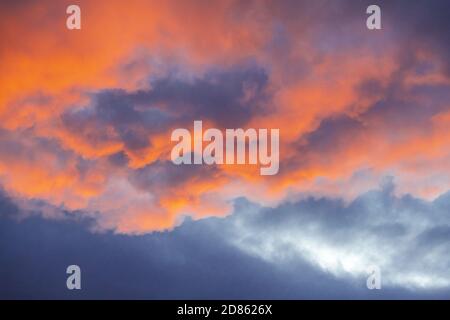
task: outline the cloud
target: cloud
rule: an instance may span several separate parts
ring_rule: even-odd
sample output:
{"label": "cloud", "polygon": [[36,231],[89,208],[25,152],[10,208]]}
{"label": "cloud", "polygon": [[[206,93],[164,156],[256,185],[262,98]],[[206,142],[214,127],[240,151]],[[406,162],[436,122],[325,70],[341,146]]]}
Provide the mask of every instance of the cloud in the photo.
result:
{"label": "cloud", "polygon": [[383,284],[389,287],[409,288],[413,290],[446,289],[450,288],[450,261],[445,253],[449,250],[450,240],[447,233],[450,221],[447,213],[450,202],[450,195],[447,193],[430,202],[407,195],[399,198],[394,195],[394,186],[392,180],[387,180],[381,190],[374,190],[364,194],[347,204],[342,199],[310,198],[284,204],[274,208],[260,208],[244,202],[236,210],[236,214],[231,218],[233,233],[231,242],[243,250],[277,265],[288,265],[297,259],[305,259],[317,268],[340,278],[349,280],[365,276],[370,265],[377,265],[382,271]]}
{"label": "cloud", "polygon": [[[34,216],[19,222],[15,221],[17,208],[8,196],[0,195],[0,261],[2,266],[0,294],[1,298],[116,299],[243,299],[309,299],[313,298],[364,299],[399,299],[448,298],[449,278],[448,237],[450,198],[447,194],[432,202],[426,201],[409,196],[398,198],[392,195],[393,184],[388,180],[384,188],[367,193],[347,206],[341,199],[309,198],[274,208],[263,208],[244,199],[236,201],[233,214],[225,218],[209,218],[197,221],[188,219],[170,232],[159,232],[137,236],[90,232],[97,222],[91,219],[75,220],[71,219],[49,220]],[[80,265],[82,272],[82,291],[70,291],[65,288],[66,267],[72,264]],[[382,290],[367,290],[365,265],[374,263],[380,265],[382,278]]]}
{"label": "cloud", "polygon": [[[259,112],[264,112],[264,103],[268,100],[267,83],[267,77],[264,70],[256,66],[240,65],[229,69],[211,71],[194,79],[185,79],[172,75],[163,76],[150,82],[150,89],[128,92],[122,89],[111,89],[93,93],[88,106],[66,111],[61,115],[64,128],[71,137],[82,145],[91,144],[92,157],[117,152],[120,147],[131,156],[136,152],[152,147],[152,136],[165,133],[171,128],[191,126],[194,120],[202,119],[208,121],[221,128],[245,126],[252,117]],[[116,148],[106,148],[112,143]],[[102,152],[102,145],[107,149]],[[78,146],[70,145],[73,149]]]}
{"label": "cloud", "polygon": [[[7,194],[19,200],[22,206],[33,200],[44,201],[49,206],[82,213],[97,219],[99,228],[112,229],[120,233],[141,233],[174,228],[187,214],[196,219],[231,214],[233,199],[244,197],[259,205],[275,207],[306,194],[318,197],[342,197],[347,203],[376,186],[385,175],[396,176],[396,196],[407,194],[432,200],[449,189],[449,118],[446,32],[448,5],[444,0],[410,4],[404,1],[382,2],[383,29],[374,33],[365,27],[367,1],[315,1],[250,2],[218,1],[209,7],[196,1],[181,4],[177,1],[160,3],[131,1],[125,6],[119,1],[81,2],[83,26],[79,33],[64,29],[65,4],[55,5],[45,1],[30,1],[22,5],[2,3],[0,26],[2,40],[0,55],[2,92],[0,96],[0,181]],[[280,173],[272,177],[261,177],[254,166],[177,167],[168,163],[171,146],[170,133],[174,128],[191,126],[193,120],[203,120],[206,126],[225,128],[280,128]]]}

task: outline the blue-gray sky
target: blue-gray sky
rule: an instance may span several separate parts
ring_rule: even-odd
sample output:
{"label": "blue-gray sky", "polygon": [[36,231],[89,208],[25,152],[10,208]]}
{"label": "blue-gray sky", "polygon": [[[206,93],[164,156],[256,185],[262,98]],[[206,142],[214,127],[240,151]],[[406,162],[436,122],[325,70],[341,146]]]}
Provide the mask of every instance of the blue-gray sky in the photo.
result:
{"label": "blue-gray sky", "polygon": [[[388,185],[383,189],[369,192],[347,206],[338,200],[309,198],[273,209],[259,207],[243,199],[237,200],[234,214],[226,218],[210,218],[199,221],[186,220],[172,231],[135,236],[92,232],[92,221],[79,221],[73,219],[47,220],[37,215],[18,222],[15,218],[17,208],[5,195],[1,195],[0,242],[0,297],[10,299],[60,299],[247,299],[385,299],[450,298],[448,282],[442,287],[440,281],[448,281],[450,239],[448,211],[450,207],[450,196],[446,195],[430,203],[407,196],[399,199],[391,195]],[[360,263],[379,264],[382,277],[382,290],[369,290],[366,286],[367,272],[356,273],[329,262],[330,269],[323,268],[322,252],[301,245],[305,241],[318,247],[327,248],[338,257],[344,250],[368,259]],[[73,264],[80,265],[82,289],[69,291],[66,287],[66,267]],[[421,277],[435,285],[427,288],[413,282]],[[405,285],[409,279],[412,285]]]}

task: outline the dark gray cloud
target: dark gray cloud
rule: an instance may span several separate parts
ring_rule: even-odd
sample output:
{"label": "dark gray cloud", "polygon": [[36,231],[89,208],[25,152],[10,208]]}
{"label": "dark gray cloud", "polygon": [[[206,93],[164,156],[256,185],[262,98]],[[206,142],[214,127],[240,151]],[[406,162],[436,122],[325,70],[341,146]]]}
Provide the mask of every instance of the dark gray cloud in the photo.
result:
{"label": "dark gray cloud", "polygon": [[348,204],[340,200],[310,198],[293,203],[285,204],[273,209],[269,208],[256,210],[257,214],[237,215],[232,218],[236,220],[234,241],[240,248],[277,264],[288,264],[293,257],[300,257],[341,278],[351,278],[363,275],[369,265],[378,265],[383,272],[384,282],[388,287],[400,287],[413,288],[418,290],[435,289],[450,290],[450,260],[446,253],[450,248],[450,236],[446,232],[450,224],[448,205],[450,201],[450,193],[443,195],[437,200],[430,202],[407,195],[399,198],[394,195],[395,189],[392,180],[387,180],[381,190],[367,192]]}
{"label": "dark gray cloud", "polygon": [[[290,45],[300,37],[305,38],[305,29],[308,36],[308,41],[315,43],[317,49],[324,54],[345,50],[351,51],[358,46],[367,47],[381,55],[385,53],[386,46],[394,44],[398,51],[397,62],[402,64],[417,53],[419,49],[434,53],[443,65],[445,74],[450,77],[450,44],[448,32],[450,28],[450,3],[445,0],[419,0],[415,1],[403,0],[379,0],[375,1],[367,0],[356,1],[350,0],[342,0],[336,1],[324,0],[312,1],[308,0],[296,1],[287,0],[274,2],[270,4],[271,16],[284,27],[275,26],[275,40],[273,44],[282,48],[273,50],[282,58],[280,64],[284,61],[290,61]],[[366,28],[366,7],[374,4],[379,5],[382,13],[382,30],[374,32]],[[285,66],[292,66],[293,70],[299,71],[300,76],[304,74],[305,68],[297,69],[302,65],[301,61],[293,61]],[[288,30],[286,33],[279,30]],[[321,56],[317,56],[318,62]],[[290,73],[289,68],[286,75]]]}
{"label": "dark gray cloud", "polygon": [[[448,253],[450,242],[448,235],[449,219],[446,209],[450,204],[450,193],[431,203],[408,196],[397,198],[392,193],[392,183],[388,182],[382,190],[369,192],[348,205],[339,200],[310,198],[275,208],[262,208],[243,199],[236,200],[234,214],[225,218],[210,218],[197,221],[185,220],[182,225],[169,232],[159,232],[141,236],[117,235],[109,232],[90,233],[95,220],[45,220],[36,216],[17,222],[7,215],[18,209],[3,192],[0,197],[0,298],[61,298],[65,299],[88,298],[157,298],[264,298],[268,299],[335,298],[379,299],[384,298],[449,298],[448,287],[435,287],[431,285],[450,279]],[[356,267],[361,261],[354,258],[355,266],[345,264],[345,259],[353,253],[360,257],[378,257],[385,260],[362,260],[363,264],[379,262],[382,272],[383,290],[368,290],[365,286],[366,274],[339,269]],[[82,291],[70,291],[65,288],[65,268],[72,263],[82,268]],[[423,287],[414,285],[418,275],[434,280]],[[325,251],[342,260],[340,265],[335,263],[331,257],[323,257]]]}
{"label": "dark gray cloud", "polygon": [[121,89],[106,89],[92,95],[92,105],[82,108],[69,111],[62,115],[62,120],[66,128],[74,134],[80,135],[89,143],[93,145],[110,141],[123,141],[127,150],[138,150],[149,146],[149,137],[153,134],[161,132],[173,127],[191,127],[194,120],[214,121],[218,127],[225,128],[242,126],[251,119],[253,115],[264,110],[264,104],[268,98],[267,84],[268,77],[265,71],[254,64],[246,64],[225,70],[213,70],[194,79],[187,79],[171,74],[151,80],[151,89],[132,92],[127,92]]}
{"label": "dark gray cloud", "polygon": [[205,166],[194,165],[185,167],[173,164],[173,161],[161,161],[159,160],[142,168],[134,170],[130,174],[129,181],[139,189],[151,191],[155,193],[159,193],[170,192],[169,188],[178,188],[189,182],[195,184],[195,179],[202,180],[205,176],[211,179],[218,177],[223,174],[215,165]]}
{"label": "dark gray cloud", "polygon": [[[4,213],[10,209],[4,202],[10,202],[3,195],[1,199],[0,236],[0,260],[2,267],[0,271],[0,297],[9,299],[22,298],[62,298],[66,299],[87,298],[118,298],[122,299],[141,298],[280,298],[337,296],[332,289],[322,293],[323,287],[339,285],[341,295],[350,295],[352,287],[299,262],[291,267],[301,269],[301,276],[293,278],[293,272],[284,271],[258,258],[246,254],[228,243],[226,237],[217,231],[226,220],[211,219],[195,222],[188,220],[180,227],[171,232],[158,233],[142,236],[127,236],[108,233],[100,234],[93,234],[88,231],[89,221],[79,224],[65,220],[46,220],[36,217],[18,223],[5,217]],[[70,291],[65,288],[65,268],[71,264],[78,264],[82,270],[82,291]],[[310,278],[317,279],[317,283],[308,283]]]}
{"label": "dark gray cloud", "polygon": [[266,89],[268,77],[265,71],[257,66],[247,66],[237,66],[226,71],[210,71],[203,77],[189,81],[172,78],[159,79],[152,84],[152,89],[149,95],[149,103],[163,104],[167,105],[166,111],[191,120],[197,119],[214,120],[219,126],[228,127],[238,127],[244,125],[255,113],[263,111],[262,105],[267,99]]}
{"label": "dark gray cloud", "polygon": [[69,159],[83,161],[72,152],[62,147],[59,141],[53,138],[43,137],[36,136],[35,132],[33,127],[14,131],[0,129],[0,152],[5,163],[9,162],[16,165],[19,163],[35,163],[39,165],[42,158],[52,159],[52,163],[46,163],[45,166],[53,166],[54,170],[60,170],[65,168]]}
{"label": "dark gray cloud", "polygon": [[448,41],[449,35],[448,30],[450,30],[450,2],[443,0],[435,0],[427,1],[423,0],[415,1],[400,0],[396,1],[387,1],[381,2],[386,9],[384,12],[390,23],[390,28],[398,32],[400,39],[404,45],[404,49],[414,51],[413,48],[421,48],[430,49],[440,56],[446,67],[446,73],[450,76],[450,42]]}

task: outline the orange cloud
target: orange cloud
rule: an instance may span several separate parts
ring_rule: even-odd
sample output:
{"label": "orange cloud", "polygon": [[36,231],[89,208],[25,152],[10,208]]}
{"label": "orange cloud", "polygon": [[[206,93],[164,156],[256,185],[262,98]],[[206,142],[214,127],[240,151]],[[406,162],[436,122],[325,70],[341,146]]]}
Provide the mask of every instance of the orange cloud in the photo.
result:
{"label": "orange cloud", "polygon": [[[40,199],[69,210],[83,210],[89,214],[100,213],[99,226],[123,232],[142,232],[172,228],[186,214],[198,219],[212,215],[222,216],[231,212],[233,199],[243,196],[260,203],[271,205],[301,193],[351,197],[376,185],[384,174],[395,174],[400,180],[399,190],[432,197],[448,189],[449,105],[440,105],[433,93],[417,94],[414,89],[424,85],[449,86],[448,77],[441,72],[442,63],[437,56],[423,48],[414,53],[417,64],[431,61],[437,67],[423,74],[403,66],[402,50],[397,49],[395,39],[383,38],[384,50],[381,56],[372,43],[363,41],[362,31],[354,31],[358,40],[346,47],[328,43],[322,29],[299,19],[293,19],[289,11],[277,2],[205,1],[105,1],[79,1],[82,12],[82,30],[70,31],[65,28],[65,9],[69,2],[32,1],[19,5],[5,5],[0,14],[0,85],[2,89],[0,93],[0,180],[5,190],[19,198]],[[149,78],[179,72],[187,82],[204,77],[211,70],[230,68],[245,61],[267,70],[268,82],[263,92],[267,97],[258,112],[251,112],[246,126],[254,128],[279,128],[281,136],[279,176],[260,177],[258,167],[250,165],[222,165],[209,170],[180,174],[162,166],[169,158],[171,148],[170,133],[174,124],[152,131],[146,128],[119,128],[107,123],[100,126],[95,121],[68,128],[64,115],[75,110],[89,111],[98,92],[105,89],[120,88],[129,93],[152,89]],[[405,94],[404,101],[422,106],[424,110],[415,121],[418,127],[399,128],[387,123],[391,116],[389,112],[370,115],[376,105],[389,99],[394,85]],[[356,130],[343,126],[318,138],[326,147],[320,148],[311,142],[311,135],[320,131],[327,120],[345,117],[361,124]],[[136,149],[125,144],[121,135],[129,134],[128,129],[135,129],[143,145]],[[146,178],[153,181],[143,186],[133,183],[132,177],[147,170],[156,170]],[[256,90],[250,85],[242,88],[241,103],[249,105]],[[168,103],[160,102],[158,109],[176,117],[181,112]],[[357,181],[354,173],[368,169],[372,176]],[[361,86],[368,80],[379,86],[362,93]],[[219,120],[204,120],[205,126],[223,128]],[[438,105],[440,112],[432,113],[425,110],[430,105]],[[111,163],[114,156],[122,157],[119,164]],[[326,45],[335,46],[336,50],[327,49]]]}

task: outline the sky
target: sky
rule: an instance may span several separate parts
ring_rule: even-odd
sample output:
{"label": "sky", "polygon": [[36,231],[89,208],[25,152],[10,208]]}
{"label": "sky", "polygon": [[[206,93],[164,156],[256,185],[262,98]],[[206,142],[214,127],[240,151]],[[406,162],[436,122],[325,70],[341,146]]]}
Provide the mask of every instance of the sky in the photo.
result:
{"label": "sky", "polygon": [[[81,9],[81,30],[66,29],[66,8],[72,1],[1,1],[0,6],[0,278],[0,298],[5,299],[349,299],[444,299],[450,298],[450,84],[450,4],[447,0],[413,1],[322,1],[218,1],[76,1]],[[195,119],[210,128],[280,128],[279,173],[271,176],[260,175],[257,165],[175,165],[171,160],[171,132],[178,127],[192,129]],[[81,266],[82,290],[66,289],[66,267],[72,264]],[[382,30],[368,30],[366,8],[373,3],[381,8]],[[368,267],[379,266],[383,287],[377,291],[367,289]]]}

